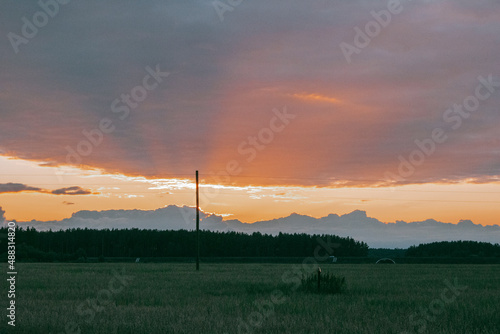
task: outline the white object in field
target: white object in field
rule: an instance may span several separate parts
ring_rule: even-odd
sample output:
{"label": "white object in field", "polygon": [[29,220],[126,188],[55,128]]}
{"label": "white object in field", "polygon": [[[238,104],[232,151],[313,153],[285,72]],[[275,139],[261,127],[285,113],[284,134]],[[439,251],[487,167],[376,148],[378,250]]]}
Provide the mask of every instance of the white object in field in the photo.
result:
{"label": "white object in field", "polygon": [[140,262],[140,258],[136,258],[136,261],[134,262],[139,263]]}
{"label": "white object in field", "polygon": [[333,256],[330,256],[331,259],[332,257],[332,263],[338,262],[337,261],[337,257]]}
{"label": "white object in field", "polygon": [[387,258],[383,258],[379,259],[377,262],[376,260],[376,264],[383,263],[390,263],[394,264],[396,263],[393,259]]}

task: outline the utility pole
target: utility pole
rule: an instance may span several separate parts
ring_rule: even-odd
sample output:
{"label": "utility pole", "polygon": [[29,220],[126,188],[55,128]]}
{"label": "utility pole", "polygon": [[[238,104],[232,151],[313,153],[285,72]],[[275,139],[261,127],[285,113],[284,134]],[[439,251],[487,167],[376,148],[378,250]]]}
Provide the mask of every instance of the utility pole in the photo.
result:
{"label": "utility pole", "polygon": [[196,254],[196,270],[199,271],[199,256],[200,252],[199,237],[199,185],[198,174],[198,170],[196,170],[196,249],[197,247]]}

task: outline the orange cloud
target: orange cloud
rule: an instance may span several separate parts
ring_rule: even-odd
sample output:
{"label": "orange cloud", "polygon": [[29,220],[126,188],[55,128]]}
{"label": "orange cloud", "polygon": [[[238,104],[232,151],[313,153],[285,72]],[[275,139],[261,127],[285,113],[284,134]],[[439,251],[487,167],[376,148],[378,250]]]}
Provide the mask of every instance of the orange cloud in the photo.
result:
{"label": "orange cloud", "polygon": [[302,93],[294,93],[296,94],[291,94],[292,97],[312,102],[326,102],[336,104],[342,103],[342,101],[336,98],[326,96],[318,94],[312,93],[308,94]]}

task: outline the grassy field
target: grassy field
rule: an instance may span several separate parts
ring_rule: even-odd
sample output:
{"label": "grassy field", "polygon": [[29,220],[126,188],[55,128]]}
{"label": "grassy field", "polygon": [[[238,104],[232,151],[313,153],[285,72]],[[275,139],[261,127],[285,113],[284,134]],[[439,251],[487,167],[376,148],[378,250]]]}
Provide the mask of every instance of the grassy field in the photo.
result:
{"label": "grassy field", "polygon": [[[327,295],[302,292],[295,288],[296,277],[302,270],[301,265],[283,264],[201,264],[201,270],[196,272],[193,264],[163,264],[141,263],[46,264],[22,263],[18,266],[16,299],[17,309],[16,327],[6,326],[7,321],[4,301],[1,332],[46,334],[73,333],[257,333],[492,333],[500,333],[500,265],[417,265],[331,264],[322,266],[323,272],[333,272],[346,278],[347,287],[341,295]],[[2,291],[8,290],[3,279]]]}

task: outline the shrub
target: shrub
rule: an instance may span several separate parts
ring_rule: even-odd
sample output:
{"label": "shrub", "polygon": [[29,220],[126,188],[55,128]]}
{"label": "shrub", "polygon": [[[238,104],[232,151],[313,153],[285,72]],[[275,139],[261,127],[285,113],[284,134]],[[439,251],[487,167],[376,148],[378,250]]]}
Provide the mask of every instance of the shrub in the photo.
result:
{"label": "shrub", "polygon": [[322,273],[320,277],[320,288],[318,292],[318,273],[316,272],[311,274],[303,276],[301,280],[301,290],[308,292],[315,292],[329,294],[341,293],[345,286],[345,277],[336,276],[330,273]]}

